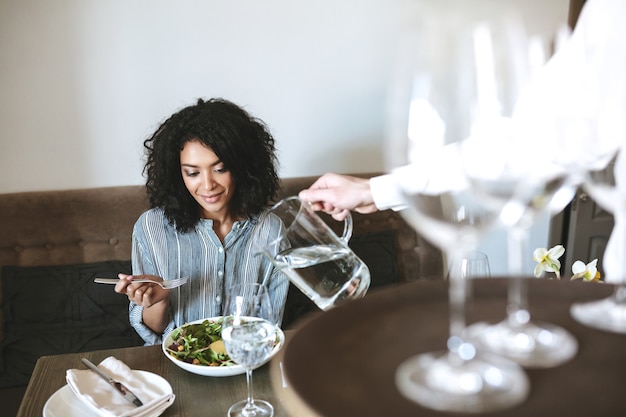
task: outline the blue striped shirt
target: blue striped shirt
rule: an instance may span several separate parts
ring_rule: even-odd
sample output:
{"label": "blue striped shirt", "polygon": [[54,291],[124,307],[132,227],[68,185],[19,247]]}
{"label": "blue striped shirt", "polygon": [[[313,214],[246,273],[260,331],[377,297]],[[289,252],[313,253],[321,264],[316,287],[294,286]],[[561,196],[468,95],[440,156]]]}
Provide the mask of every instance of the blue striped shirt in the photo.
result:
{"label": "blue striped shirt", "polygon": [[276,269],[266,257],[258,253],[260,246],[270,242],[282,233],[282,224],[278,218],[265,212],[253,218],[236,222],[222,243],[213,229],[213,220],[201,219],[192,232],[179,233],[168,221],[162,209],[155,208],[143,213],[135,224],[133,232],[132,265],[134,275],[150,274],[169,279],[188,276],[189,280],[185,285],[171,291],[169,322],[162,334],[155,333],[142,322],[142,307],[131,302],[129,306],[129,318],[131,324],[147,345],[159,344],[170,331],[190,321],[222,315],[222,305],[226,288],[239,282],[267,282],[271,300],[280,322],[282,317],[288,286],[288,279],[283,273]]}

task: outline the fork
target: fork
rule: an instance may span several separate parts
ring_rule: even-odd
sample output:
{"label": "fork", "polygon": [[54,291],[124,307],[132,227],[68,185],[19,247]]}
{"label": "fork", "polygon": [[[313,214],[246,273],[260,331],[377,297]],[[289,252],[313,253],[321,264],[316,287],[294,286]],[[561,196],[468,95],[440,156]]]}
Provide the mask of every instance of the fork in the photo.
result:
{"label": "fork", "polygon": [[[188,280],[188,278],[179,278],[170,280],[166,280],[159,282],[154,280],[146,279],[134,279],[130,282],[137,283],[154,283],[159,285],[165,289],[171,289],[176,288],[185,284]],[[116,278],[95,278],[94,281],[96,283],[115,284],[120,280]]]}

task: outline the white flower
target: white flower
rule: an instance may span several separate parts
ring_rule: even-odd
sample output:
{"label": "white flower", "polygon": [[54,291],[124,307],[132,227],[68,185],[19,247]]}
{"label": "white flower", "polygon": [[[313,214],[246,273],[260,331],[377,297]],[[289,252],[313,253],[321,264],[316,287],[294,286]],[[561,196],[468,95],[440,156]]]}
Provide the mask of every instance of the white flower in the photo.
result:
{"label": "white flower", "polygon": [[[565,250],[562,245],[557,245],[549,250],[542,248],[537,248],[533,253],[533,260],[537,262],[534,272],[534,275],[539,278],[545,272],[554,272],[559,280],[561,264],[558,259],[564,254]],[[601,282],[601,275],[597,268],[597,259],[587,264],[578,260],[572,266],[572,275],[571,280],[581,279],[587,282]]]}
{"label": "white flower", "polygon": [[582,279],[585,281],[599,281],[600,277],[600,274],[597,270],[597,259],[595,259],[589,263],[585,265],[583,261],[577,260],[572,266],[572,271],[573,275],[571,279],[573,280],[578,279]]}
{"label": "white flower", "polygon": [[561,265],[559,259],[565,251],[564,247],[561,245],[557,245],[549,250],[545,248],[536,248],[533,254],[533,260],[538,263],[534,271],[535,277],[540,277],[544,271],[549,272],[554,272],[559,280],[560,278],[560,269]]}

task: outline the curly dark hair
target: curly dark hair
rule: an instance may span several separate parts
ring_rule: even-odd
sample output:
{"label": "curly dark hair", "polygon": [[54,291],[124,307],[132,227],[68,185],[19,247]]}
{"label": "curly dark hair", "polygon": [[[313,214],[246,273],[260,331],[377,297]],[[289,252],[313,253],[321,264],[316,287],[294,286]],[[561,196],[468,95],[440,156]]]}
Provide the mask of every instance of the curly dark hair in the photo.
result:
{"label": "curly dark hair", "polygon": [[147,178],[146,185],[151,207],[163,208],[166,216],[171,224],[180,232],[186,232],[192,230],[200,219],[200,207],[186,188],[182,176],[180,162],[180,153],[186,143],[193,140],[197,140],[212,150],[224,164],[225,168],[229,170],[235,184],[235,190],[229,207],[237,217],[247,217],[260,213],[274,199],[279,188],[278,167],[274,139],[264,122],[250,115],[240,107],[229,101],[219,98],[214,98],[207,101],[198,99],[196,104],[187,107],[175,113],[162,123],[152,136],[144,141],[147,157],[144,172]]}

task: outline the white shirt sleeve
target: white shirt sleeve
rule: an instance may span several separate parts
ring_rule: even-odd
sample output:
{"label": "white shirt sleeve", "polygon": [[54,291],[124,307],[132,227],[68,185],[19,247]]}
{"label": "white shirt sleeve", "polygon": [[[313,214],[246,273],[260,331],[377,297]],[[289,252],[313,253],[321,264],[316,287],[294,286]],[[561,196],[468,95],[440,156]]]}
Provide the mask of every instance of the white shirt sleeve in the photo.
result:
{"label": "white shirt sleeve", "polygon": [[406,208],[406,205],[404,199],[391,174],[388,174],[370,178],[370,188],[375,205],[379,210],[392,209],[396,211]]}

